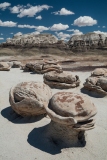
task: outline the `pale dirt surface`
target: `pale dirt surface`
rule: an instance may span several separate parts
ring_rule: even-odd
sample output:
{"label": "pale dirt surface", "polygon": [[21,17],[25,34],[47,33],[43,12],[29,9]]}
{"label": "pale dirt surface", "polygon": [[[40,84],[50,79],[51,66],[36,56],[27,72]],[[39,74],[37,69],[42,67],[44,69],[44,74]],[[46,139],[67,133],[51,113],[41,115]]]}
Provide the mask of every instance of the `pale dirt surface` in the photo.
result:
{"label": "pale dirt surface", "polygon": [[[93,97],[91,94],[90,98],[94,103],[98,109],[98,113],[96,117],[96,125],[95,129],[85,132],[87,133],[86,146],[84,147],[79,147],[65,148],[61,149],[60,147],[53,143],[54,142],[50,139],[46,139],[45,134],[45,130],[46,126],[50,121],[50,119],[42,116],[36,117],[23,118],[12,111],[10,107],[9,100],[9,92],[10,88],[20,82],[25,81],[35,81],[42,82],[43,80],[43,75],[33,74],[27,73],[23,73],[23,71],[19,69],[11,69],[11,71],[1,71],[0,74],[0,108],[1,112],[0,119],[0,160],[56,160],[92,160],[107,160],[107,97],[102,98],[95,95]],[[72,91],[78,93],[82,92],[81,91],[82,85],[85,80],[90,74],[90,72],[73,72],[73,74],[75,74],[79,75],[81,82],[81,83],[80,87],[72,89],[64,90],[62,90],[52,89],[53,94],[59,91]]]}

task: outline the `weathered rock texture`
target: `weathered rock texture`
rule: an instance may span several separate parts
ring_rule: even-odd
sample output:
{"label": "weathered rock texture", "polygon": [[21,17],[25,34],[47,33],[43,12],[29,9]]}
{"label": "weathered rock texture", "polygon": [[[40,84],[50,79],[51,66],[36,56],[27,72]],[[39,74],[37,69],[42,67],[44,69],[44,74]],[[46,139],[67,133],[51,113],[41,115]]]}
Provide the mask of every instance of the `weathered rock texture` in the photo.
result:
{"label": "weathered rock texture", "polygon": [[103,68],[100,68],[96,69],[92,72],[90,77],[86,79],[86,82],[84,84],[84,88],[90,91],[96,92],[104,95],[107,95],[107,69]]}
{"label": "weathered rock texture", "polygon": [[88,97],[81,94],[77,94],[70,92],[58,92],[51,98],[49,106],[45,108],[47,112],[47,113],[51,119],[51,121],[48,129],[50,132],[50,136],[56,143],[60,143],[70,147],[71,146],[77,146],[84,142],[85,138],[84,134],[86,130],[89,130],[94,128],[95,120],[91,117],[94,117],[95,116],[97,112],[96,108],[93,103],[92,103]]}
{"label": "weathered rock texture", "polygon": [[51,62],[45,61],[47,62],[43,61],[45,62],[38,62],[40,63],[36,62],[30,62],[25,65],[24,70],[25,71],[35,72],[41,74],[43,74],[47,72],[53,71],[62,72],[62,69],[60,65],[55,62]]}
{"label": "weathered rock texture", "polygon": [[38,52],[46,53],[47,52],[52,52],[54,55],[55,53],[53,52],[61,53],[67,53],[72,54],[73,52],[80,51],[84,52],[84,51],[96,49],[101,49],[107,47],[107,37],[103,34],[92,33],[94,32],[90,33],[89,33],[81,35],[76,35],[72,36],[68,42],[64,42],[63,40],[57,40],[59,39],[55,36],[51,34],[47,33],[38,34],[38,35],[34,33],[26,34],[22,35],[13,36],[13,38],[7,39],[7,41],[0,44],[0,47],[3,48],[7,48],[9,47],[15,49],[19,49],[31,48],[29,49],[35,48],[39,51]]}
{"label": "weathered rock texture", "polygon": [[68,42],[69,47],[74,51],[86,51],[92,49],[98,48],[102,48],[106,46],[107,46],[107,37],[103,34],[92,33],[88,33],[86,34],[80,35],[76,35],[72,36],[70,40]]}
{"label": "weathered rock texture", "polygon": [[72,75],[72,73],[64,71],[65,72],[59,73],[55,71],[50,71],[52,72],[45,73],[43,79],[44,77],[44,83],[48,85],[52,88],[65,89],[70,88],[74,88],[78,86],[79,86],[80,82],[79,77],[77,75],[75,76]]}
{"label": "weathered rock texture", "polygon": [[11,66],[6,62],[0,62],[0,71],[10,71]]}
{"label": "weathered rock texture", "polygon": [[44,108],[44,103],[46,107],[47,106],[48,106],[49,101],[52,95],[51,90],[47,85],[43,83],[33,82],[24,82],[20,83],[13,88],[11,88],[9,95],[9,99],[12,109],[17,113],[22,116],[34,116],[38,115],[43,114],[46,112]]}
{"label": "weathered rock texture", "polygon": [[3,45],[0,45],[5,47],[7,46],[20,47],[18,46],[23,47],[32,47],[47,48],[58,48],[56,47],[62,48],[66,48],[66,46],[65,42],[57,39],[57,37],[51,34],[48,33],[44,34],[46,33],[35,35],[37,34],[31,33],[30,34],[26,34],[22,35],[13,36],[13,38],[7,39],[7,41],[1,44]]}

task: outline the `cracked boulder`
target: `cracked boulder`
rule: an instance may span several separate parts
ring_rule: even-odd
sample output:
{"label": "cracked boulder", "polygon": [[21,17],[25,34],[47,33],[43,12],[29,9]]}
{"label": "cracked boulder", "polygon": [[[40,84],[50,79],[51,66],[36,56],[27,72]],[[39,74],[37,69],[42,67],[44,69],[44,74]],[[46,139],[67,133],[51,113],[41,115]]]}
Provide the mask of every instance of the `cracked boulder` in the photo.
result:
{"label": "cracked boulder", "polygon": [[44,83],[48,85],[52,88],[64,89],[73,88],[74,88],[80,85],[80,81],[78,76],[77,75],[73,76],[72,73],[64,71],[61,73],[59,73],[55,71],[50,71],[52,72],[45,73],[43,79],[44,77]]}
{"label": "cracked boulder", "polygon": [[45,108],[44,110],[44,105],[47,106],[48,106],[49,101],[52,95],[51,90],[46,84],[32,81],[30,82],[23,82],[18,84],[14,87],[10,89],[9,98],[10,103],[13,110],[17,113],[22,116],[33,116],[40,115],[46,113]]}

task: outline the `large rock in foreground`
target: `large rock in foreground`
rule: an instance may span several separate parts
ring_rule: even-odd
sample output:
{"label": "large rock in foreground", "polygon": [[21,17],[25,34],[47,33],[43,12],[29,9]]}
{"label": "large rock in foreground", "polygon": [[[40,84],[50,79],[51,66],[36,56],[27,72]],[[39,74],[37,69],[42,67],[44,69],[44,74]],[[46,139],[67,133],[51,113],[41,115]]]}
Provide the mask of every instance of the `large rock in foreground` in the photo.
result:
{"label": "large rock in foreground", "polygon": [[100,69],[96,69],[92,72],[90,77],[86,79],[86,82],[84,84],[84,88],[90,91],[91,91],[105,95],[107,95],[107,69],[103,68],[98,68]]}
{"label": "large rock in foreground", "polygon": [[61,73],[59,73],[55,71],[50,71],[52,72],[45,73],[44,76],[44,83],[48,85],[52,88],[65,89],[70,88],[74,88],[78,86],[79,86],[80,82],[79,78],[76,74],[76,76],[74,76],[69,72],[65,72],[65,71]]}
{"label": "large rock in foreground", "polygon": [[62,146],[66,147],[77,146],[83,145],[85,141],[85,137],[84,132],[87,130],[93,129],[94,128],[95,120],[92,118],[96,115],[97,111],[96,108],[93,103],[92,103],[88,97],[81,94],[78,94],[70,92],[58,92],[51,98],[49,106],[45,108],[47,112],[47,113],[51,119],[51,121],[47,129],[47,133],[53,141]]}
{"label": "large rock in foreground", "polygon": [[23,82],[21,83],[20,83],[13,88],[11,88],[9,95],[9,99],[12,109],[17,113],[22,116],[34,116],[46,113],[45,108],[44,110],[44,105],[48,106],[49,101],[52,95],[51,90],[47,85],[43,83],[33,82]]}

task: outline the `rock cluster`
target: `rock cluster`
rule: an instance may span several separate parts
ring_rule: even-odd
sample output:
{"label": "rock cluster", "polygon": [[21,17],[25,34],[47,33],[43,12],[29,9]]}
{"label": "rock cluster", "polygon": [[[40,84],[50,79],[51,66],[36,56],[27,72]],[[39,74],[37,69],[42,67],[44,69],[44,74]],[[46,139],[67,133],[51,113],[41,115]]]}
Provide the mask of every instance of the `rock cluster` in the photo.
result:
{"label": "rock cluster", "polygon": [[35,73],[43,74],[47,72],[53,71],[62,72],[62,69],[60,65],[55,62],[43,61],[45,62],[38,62],[40,63],[36,62],[31,62],[27,63],[23,69],[25,70],[23,71],[37,72]]}
{"label": "rock cluster", "polygon": [[34,116],[46,113],[44,106],[44,105],[47,106],[52,95],[51,90],[46,84],[35,82],[31,81],[33,82],[24,82],[20,83],[11,89],[9,95],[9,99],[12,109],[17,113],[22,116]]}
{"label": "rock cluster", "polygon": [[88,97],[81,94],[78,94],[70,92],[58,92],[51,98],[49,106],[45,108],[47,112],[47,113],[51,119],[51,121],[47,130],[48,133],[50,137],[51,138],[57,143],[61,143],[61,145],[70,146],[77,146],[82,143],[83,144],[85,139],[84,132],[87,130],[93,129],[94,127],[95,122],[93,118],[96,114],[97,112],[96,108],[93,103],[92,103]]}
{"label": "rock cluster", "polygon": [[107,95],[107,69],[103,68],[98,68],[96,69],[92,72],[90,77],[86,79],[86,82],[84,84],[84,88],[90,91],[92,91],[102,94]]}
{"label": "rock cluster", "polygon": [[44,77],[44,83],[48,85],[52,88],[65,89],[70,88],[74,88],[78,86],[79,86],[80,82],[79,78],[76,74],[76,76],[73,76],[70,72],[66,72],[64,71],[61,73],[59,73],[55,71],[50,71],[52,72],[45,73],[43,79]]}

